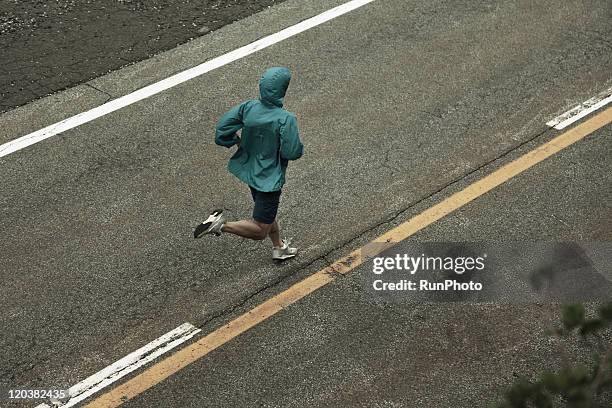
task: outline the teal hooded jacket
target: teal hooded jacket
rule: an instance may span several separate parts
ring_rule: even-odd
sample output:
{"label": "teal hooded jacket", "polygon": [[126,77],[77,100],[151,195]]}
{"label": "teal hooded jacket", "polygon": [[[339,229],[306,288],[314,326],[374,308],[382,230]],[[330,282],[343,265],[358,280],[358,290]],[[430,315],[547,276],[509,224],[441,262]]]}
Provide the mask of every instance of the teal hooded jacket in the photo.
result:
{"label": "teal hooded jacket", "polygon": [[[217,145],[224,146],[228,148],[240,142],[237,150],[228,163],[228,170],[242,181],[257,190],[265,192],[279,191],[284,184],[288,161],[299,159],[303,153],[303,146],[299,137],[297,120],[294,114],[283,109],[283,102],[291,77],[289,69],[282,67],[274,67],[267,70],[262,76],[259,82],[260,99],[246,101],[233,108],[220,119],[216,127],[215,141]],[[235,133],[242,129],[240,139]]]}

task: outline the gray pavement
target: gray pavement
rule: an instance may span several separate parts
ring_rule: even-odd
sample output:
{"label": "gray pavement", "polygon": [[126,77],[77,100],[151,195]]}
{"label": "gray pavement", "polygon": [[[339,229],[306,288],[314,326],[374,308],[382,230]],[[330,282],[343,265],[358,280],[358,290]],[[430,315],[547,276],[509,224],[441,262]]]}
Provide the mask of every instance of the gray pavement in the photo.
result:
{"label": "gray pavement", "polygon": [[[610,5],[603,1],[578,5],[549,1],[526,5],[437,1],[426,3],[379,0],[356,11],[155,96],[16,153],[0,159],[1,194],[0,301],[2,327],[0,380],[21,386],[75,383],[187,320],[210,331],[253,302],[275,292],[428,205],[444,194],[521,151],[555,135],[544,122],[611,85]],[[173,406],[197,406],[204,398],[231,406],[271,400],[271,406],[304,405],[358,404],[392,406],[413,397],[443,407],[462,389],[461,406],[482,404],[482,394],[499,390],[514,370],[536,370],[548,356],[531,330],[545,327],[555,315],[553,306],[470,307],[471,325],[453,328],[459,311],[449,306],[421,307],[426,325],[410,309],[374,308],[361,298],[353,276],[322,290],[167,382],[163,391],[152,390],[150,396]],[[211,208],[226,207],[233,218],[250,215],[249,192],[225,171],[229,152],[213,144],[214,123],[230,106],[255,95],[259,74],[269,65],[287,65],[294,73],[285,106],[297,113],[306,150],[305,158],[291,165],[280,211],[281,227],[302,249],[300,257],[278,267],[269,260],[269,245],[227,237],[194,241],[190,230]],[[507,183],[514,194],[498,190],[421,233],[418,239],[463,240],[508,237],[610,239],[609,129],[569,149],[570,161],[562,157],[541,165],[558,167]],[[49,119],[77,111],[75,104],[96,106],[99,100],[129,92],[168,72],[183,70],[191,57],[205,61],[208,53],[246,43],[277,26],[286,26],[330,7],[330,2],[314,1],[306,7],[290,0],[160,56],[93,81],[96,89],[66,94],[68,105],[42,100],[2,115],[1,143],[36,129],[42,110]],[[520,365],[509,351],[495,364],[473,349],[467,358],[480,360],[460,367],[461,379],[443,371],[466,355],[438,346],[447,330],[455,341],[468,342],[482,327],[481,318],[499,329],[475,341],[485,344],[499,338],[501,347],[523,350]],[[267,383],[253,395],[251,385],[288,376],[286,361],[295,361],[308,386],[302,394]],[[190,388],[207,368],[227,379],[227,387]],[[345,348],[335,361],[336,344],[347,335],[362,346]],[[376,359],[383,347],[398,365],[386,375],[389,360]],[[401,359],[421,357],[412,368],[400,367]],[[286,345],[287,356],[272,355],[274,344]],[[364,394],[360,384],[375,384],[379,393]],[[385,396],[394,382],[404,383],[395,396]],[[320,352],[319,357],[300,363],[298,357]],[[513,330],[520,331],[522,344],[513,343]],[[412,331],[403,336],[404,314]],[[324,339],[335,346],[324,349]],[[329,321],[339,322],[331,332]]]}

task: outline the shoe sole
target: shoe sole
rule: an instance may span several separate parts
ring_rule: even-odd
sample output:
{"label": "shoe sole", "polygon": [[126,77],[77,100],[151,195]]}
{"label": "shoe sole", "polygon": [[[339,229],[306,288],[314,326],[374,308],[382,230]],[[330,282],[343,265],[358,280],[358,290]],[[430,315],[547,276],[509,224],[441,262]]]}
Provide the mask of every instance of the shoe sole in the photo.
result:
{"label": "shoe sole", "polygon": [[286,260],[292,258],[294,258],[297,254],[297,253],[295,254],[291,254],[285,255],[281,257],[273,257],[273,260],[280,261]]}
{"label": "shoe sole", "polygon": [[212,218],[215,218],[222,214],[223,210],[221,209],[217,209],[212,212],[212,213],[207,220],[202,223],[195,228],[194,231],[194,238],[197,239],[208,233],[213,221],[208,221]]}

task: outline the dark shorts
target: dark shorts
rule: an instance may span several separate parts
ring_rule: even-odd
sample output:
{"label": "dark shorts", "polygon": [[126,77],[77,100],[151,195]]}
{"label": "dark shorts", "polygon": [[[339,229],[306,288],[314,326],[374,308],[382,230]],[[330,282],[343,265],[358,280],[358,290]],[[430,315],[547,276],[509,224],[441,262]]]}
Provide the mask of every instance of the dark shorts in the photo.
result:
{"label": "dark shorts", "polygon": [[264,224],[272,224],[276,217],[280,199],[281,190],[272,192],[261,192],[249,186],[255,204],[253,211],[253,219]]}

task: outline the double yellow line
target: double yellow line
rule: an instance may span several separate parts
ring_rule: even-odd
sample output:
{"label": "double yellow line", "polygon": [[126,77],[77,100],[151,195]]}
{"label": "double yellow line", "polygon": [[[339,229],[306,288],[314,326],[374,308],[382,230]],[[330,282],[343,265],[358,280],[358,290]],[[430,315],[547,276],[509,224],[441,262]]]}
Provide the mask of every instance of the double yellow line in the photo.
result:
{"label": "double yellow line", "polygon": [[407,238],[507,181],[512,178],[589,135],[612,121],[612,107],[518,158],[419,214],[408,221],[390,230],[377,238],[370,244],[356,250],[271,298],[222,327],[155,364],[133,378],[97,398],[86,406],[90,408],[99,407],[109,408],[115,407],[149,389],[180,370],[253,327],[279,312],[286,307],[333,281],[340,274],[347,274],[362,263],[366,256],[374,256],[385,248]]}

